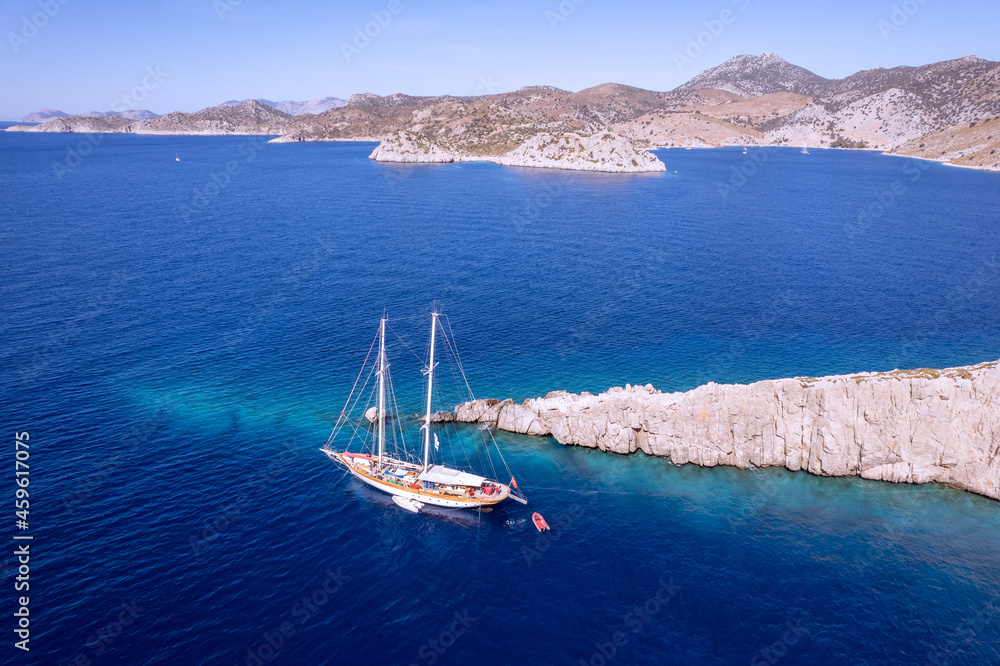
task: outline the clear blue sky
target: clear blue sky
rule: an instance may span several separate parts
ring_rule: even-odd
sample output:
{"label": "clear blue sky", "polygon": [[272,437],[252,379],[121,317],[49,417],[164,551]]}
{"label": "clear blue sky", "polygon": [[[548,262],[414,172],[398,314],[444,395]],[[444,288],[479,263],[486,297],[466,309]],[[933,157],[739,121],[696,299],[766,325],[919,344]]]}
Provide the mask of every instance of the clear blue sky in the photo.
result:
{"label": "clear blue sky", "polygon": [[[671,90],[698,72],[739,54],[771,52],[826,77],[842,77],[864,68],[925,64],[969,54],[1000,61],[1000,0],[845,0],[834,3],[782,0],[714,0],[698,2],[638,2],[627,0],[514,0],[490,3],[423,0],[368,0],[309,2],[262,0],[6,0],[0,9],[0,119],[15,119],[46,106],[73,113],[111,109],[115,100],[147,82],[138,107],[164,113],[172,110],[193,111],[231,99],[305,100],[323,96],[346,97],[356,92],[463,95],[512,90],[528,84],[550,84],[573,91],[610,81],[657,90]],[[714,23],[717,35],[702,34],[703,51],[681,67],[674,59],[727,9],[728,24]],[[375,36],[347,57],[343,53],[376,12],[386,26],[369,25]],[[147,75],[147,66],[166,74],[158,84]],[[893,24],[894,7],[907,7],[912,13],[897,13]]]}

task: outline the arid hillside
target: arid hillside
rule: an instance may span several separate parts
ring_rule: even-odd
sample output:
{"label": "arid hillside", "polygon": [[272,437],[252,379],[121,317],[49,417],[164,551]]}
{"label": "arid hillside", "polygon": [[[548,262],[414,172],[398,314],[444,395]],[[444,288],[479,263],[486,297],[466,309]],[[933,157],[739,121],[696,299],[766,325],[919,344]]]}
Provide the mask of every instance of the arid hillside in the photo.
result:
{"label": "arid hillside", "polygon": [[959,124],[938,132],[931,133],[910,141],[892,151],[897,154],[943,161],[958,166],[985,168],[992,170],[1000,170],[1000,115],[985,120]]}
{"label": "arid hillside", "polygon": [[701,147],[747,145],[870,148],[980,168],[1000,168],[996,142],[996,117],[1000,115],[1000,64],[971,56],[924,66],[866,70],[842,79],[826,79],[769,53],[757,56],[742,55],[701,73],[671,92],[658,92],[609,82],[574,93],[550,86],[531,86],[512,92],[471,97],[355,94],[342,106],[314,114],[290,115],[256,100],[209,108],[192,114],[175,112],[149,119],[61,117],[35,127],[15,126],[7,131],[142,133],[146,134],[273,134],[276,142],[357,140],[381,141],[405,131],[406,145],[427,145],[439,154],[461,159],[505,155],[528,144],[533,137],[582,138],[610,132],[630,142],[634,151],[665,146]]}

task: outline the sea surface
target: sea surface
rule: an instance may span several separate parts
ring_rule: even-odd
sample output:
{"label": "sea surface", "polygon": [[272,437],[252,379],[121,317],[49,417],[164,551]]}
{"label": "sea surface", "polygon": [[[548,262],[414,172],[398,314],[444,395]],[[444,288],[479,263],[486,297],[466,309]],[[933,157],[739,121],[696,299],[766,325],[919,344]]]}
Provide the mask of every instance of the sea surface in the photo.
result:
{"label": "sea surface", "polygon": [[[1000,359],[1000,176],[865,152],[783,149],[660,150],[667,174],[607,175],[467,164],[406,166],[369,162],[370,143],[268,144],[259,138],[0,134],[0,417],[6,442],[3,487],[14,495],[15,432],[30,432],[30,522],[16,529],[13,500],[6,502],[6,536],[30,535],[30,655],[15,650],[14,540],[1,558],[2,663],[105,664],[995,664],[1000,660],[1000,502],[946,488],[823,478],[781,470],[675,467],[663,458],[612,455],[504,433],[496,437],[530,505],[511,504],[485,515],[411,515],[348,478],[320,452],[347,398],[383,311],[398,318],[447,312],[475,395],[523,400],[557,389],[598,391],[629,382],[677,392],[706,383],[966,364]],[[422,410],[419,363],[405,352],[393,357],[400,408]],[[421,320],[401,319],[397,325],[425,349]],[[541,537],[529,522],[532,510],[543,513],[554,530]]]}

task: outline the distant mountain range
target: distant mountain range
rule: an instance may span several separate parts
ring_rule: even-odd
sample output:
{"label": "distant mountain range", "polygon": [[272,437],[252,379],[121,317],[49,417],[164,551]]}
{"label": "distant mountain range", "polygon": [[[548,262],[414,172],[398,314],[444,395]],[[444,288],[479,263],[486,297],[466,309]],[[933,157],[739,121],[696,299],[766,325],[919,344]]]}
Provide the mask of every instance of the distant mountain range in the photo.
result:
{"label": "distant mountain range", "polygon": [[95,111],[81,115],[84,117],[108,117],[115,116],[135,120],[140,120],[158,117],[159,114],[154,113],[148,110],[129,110],[121,112],[114,111],[100,112]]}
{"label": "distant mountain range", "polygon": [[60,117],[37,126],[13,125],[14,131],[86,133],[119,133],[197,135],[253,134],[280,135],[295,117],[255,100],[250,100],[233,106],[210,107],[194,113],[173,112],[160,116],[136,120],[125,118],[118,115]]}
{"label": "distant mountain range", "polygon": [[[80,115],[79,117],[109,117],[113,116],[136,120],[154,118],[159,115],[147,110],[128,110],[123,112],[111,111],[101,112],[95,111]],[[52,109],[42,109],[42,110],[26,115],[17,122],[34,123],[43,123],[54,119],[70,117],[70,115],[61,111]]]}
{"label": "distant mountain range", "polygon": [[40,110],[22,117],[18,122],[32,123],[43,123],[58,118],[66,117],[70,115],[61,111],[52,109],[42,109]]}
{"label": "distant mountain range", "polygon": [[659,92],[610,83],[573,93],[549,86],[530,86],[514,92],[473,97],[354,94],[344,103],[334,97],[300,103],[255,100],[209,108],[194,114],[175,113],[138,121],[120,118],[57,118],[37,127],[14,126],[10,131],[103,132],[277,135],[276,142],[391,139],[393,145],[419,146],[441,160],[513,154],[526,145],[549,145],[570,133],[582,138],[603,132],[623,137],[637,149],[674,146],[697,147],[736,145],[870,148],[965,166],[1000,170],[1000,109],[1000,64],[971,56],[924,66],[866,70],[842,79],[826,79],[771,54],[738,56],[703,72],[670,92]]}
{"label": "distant mountain range", "polygon": [[[289,101],[275,102],[264,99],[258,99],[257,101],[290,115],[318,114],[333,108],[337,108],[345,104],[345,100],[335,97],[324,97],[303,102],[295,101]],[[220,106],[236,106],[242,103],[251,100],[231,100],[221,104]]]}
{"label": "distant mountain range", "polygon": [[[332,108],[336,108],[345,104],[344,100],[334,97],[324,97],[302,102],[298,101],[289,101],[275,102],[263,99],[257,101],[290,115],[317,114]],[[75,117],[117,117],[134,120],[141,120],[159,117],[159,115],[148,110],[127,110],[122,112],[116,111],[107,111],[103,112],[93,111]],[[18,122],[29,123],[43,123],[60,118],[72,117],[71,115],[56,109],[43,109],[20,118]],[[249,100],[231,100],[222,103],[218,106],[237,106]]]}

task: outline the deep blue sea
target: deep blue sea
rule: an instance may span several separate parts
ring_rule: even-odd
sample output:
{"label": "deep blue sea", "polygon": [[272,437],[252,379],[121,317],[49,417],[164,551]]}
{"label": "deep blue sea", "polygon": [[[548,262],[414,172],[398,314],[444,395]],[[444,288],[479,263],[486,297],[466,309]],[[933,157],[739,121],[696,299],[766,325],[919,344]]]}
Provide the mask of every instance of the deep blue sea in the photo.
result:
{"label": "deep blue sea", "polygon": [[[3,663],[73,664],[996,664],[1000,658],[1000,502],[938,486],[902,486],[773,470],[705,469],[642,456],[619,456],[501,433],[498,439],[530,505],[512,504],[480,517],[413,516],[347,478],[319,451],[343,406],[383,311],[399,318],[428,313],[433,304],[450,316],[472,388],[480,396],[528,398],[557,389],[598,391],[630,381],[674,392],[706,383],[972,363],[1000,358],[1000,176],[865,152],[783,149],[661,150],[666,175],[589,174],[471,164],[406,166],[371,163],[368,143],[268,144],[257,138],[0,134],[0,414],[6,537],[0,605]],[[30,432],[30,522],[26,531],[14,526],[15,432]],[[14,535],[30,535],[30,592],[15,592]],[[30,594],[30,654],[14,649],[16,596]],[[554,531],[541,537],[529,522],[532,510],[543,512]],[[417,385],[396,394],[414,413],[421,408]]]}

